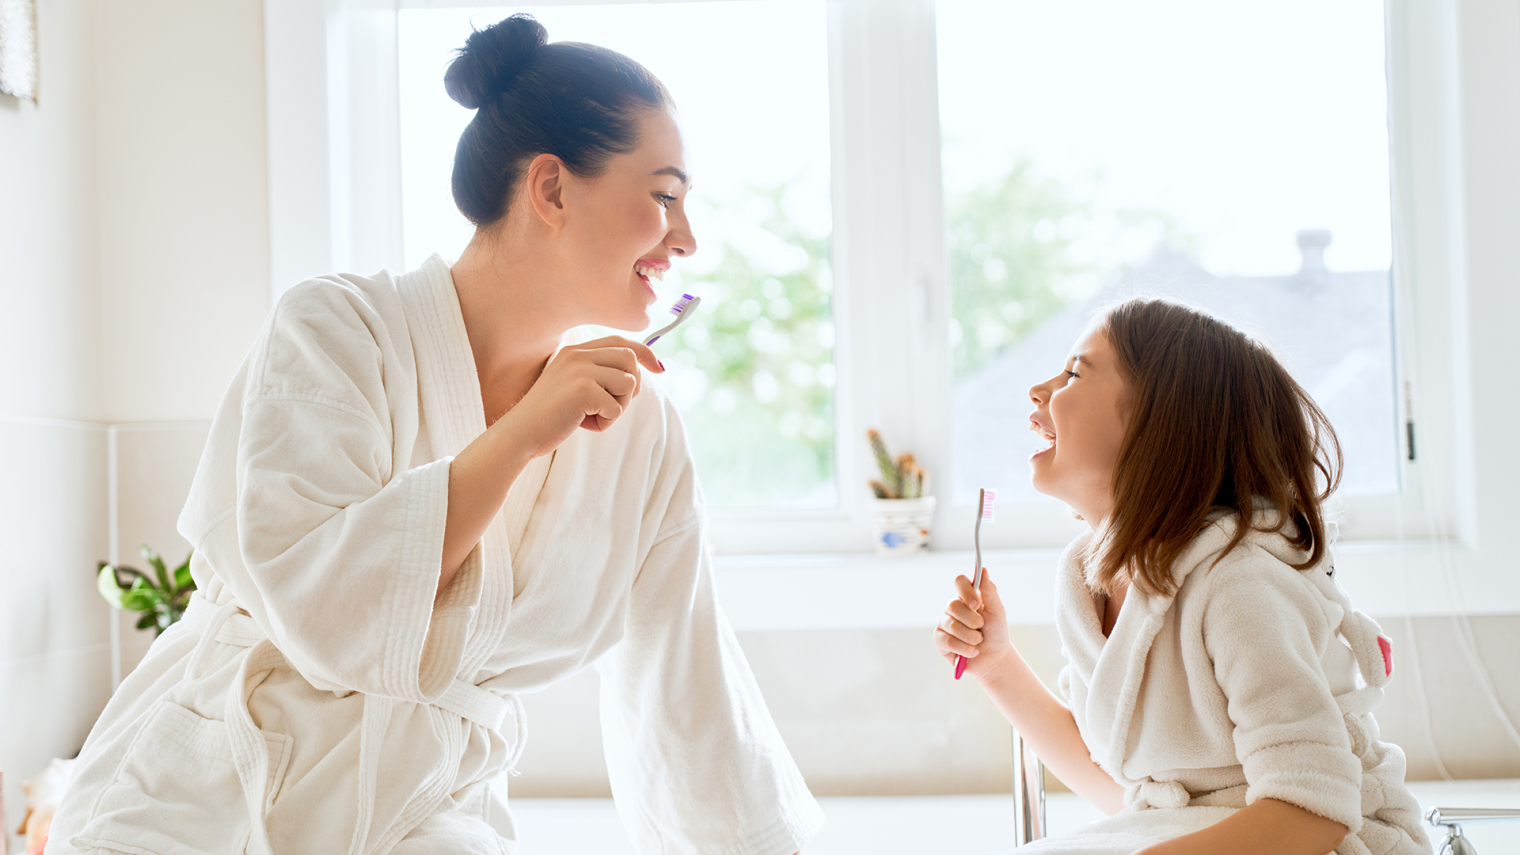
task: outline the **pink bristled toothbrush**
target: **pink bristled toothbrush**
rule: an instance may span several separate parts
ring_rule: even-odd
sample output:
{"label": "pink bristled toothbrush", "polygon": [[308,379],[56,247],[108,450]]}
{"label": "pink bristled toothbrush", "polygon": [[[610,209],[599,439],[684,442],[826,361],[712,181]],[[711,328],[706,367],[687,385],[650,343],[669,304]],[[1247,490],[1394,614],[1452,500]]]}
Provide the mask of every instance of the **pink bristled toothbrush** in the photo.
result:
{"label": "pink bristled toothbrush", "polygon": [[675,320],[651,334],[643,343],[647,346],[652,345],[663,336],[672,330],[692,314],[700,304],[701,298],[688,294],[684,294],[670,309],[670,313],[676,316]]}
{"label": "pink bristled toothbrush", "polygon": [[[994,507],[997,491],[993,489],[981,488],[979,495],[979,507],[974,532],[975,554],[975,566],[972,582],[973,588],[979,592],[983,572],[981,551],[979,538],[981,525],[984,520],[991,522],[994,518]],[[957,655],[955,663],[954,678],[959,680],[963,675],[967,662],[965,656]]]}

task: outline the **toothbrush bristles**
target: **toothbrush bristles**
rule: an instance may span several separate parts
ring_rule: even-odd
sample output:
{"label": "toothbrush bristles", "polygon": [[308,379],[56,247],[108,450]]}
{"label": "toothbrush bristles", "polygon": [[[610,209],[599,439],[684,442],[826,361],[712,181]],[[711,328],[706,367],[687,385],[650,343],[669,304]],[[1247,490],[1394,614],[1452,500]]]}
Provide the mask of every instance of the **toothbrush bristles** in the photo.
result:
{"label": "toothbrush bristles", "polygon": [[997,493],[997,489],[984,489],[982,492],[982,497],[981,518],[987,520],[993,520],[995,501]]}
{"label": "toothbrush bristles", "polygon": [[679,316],[690,303],[694,299],[693,295],[687,294],[683,294],[681,298],[672,305],[670,309],[671,314]]}

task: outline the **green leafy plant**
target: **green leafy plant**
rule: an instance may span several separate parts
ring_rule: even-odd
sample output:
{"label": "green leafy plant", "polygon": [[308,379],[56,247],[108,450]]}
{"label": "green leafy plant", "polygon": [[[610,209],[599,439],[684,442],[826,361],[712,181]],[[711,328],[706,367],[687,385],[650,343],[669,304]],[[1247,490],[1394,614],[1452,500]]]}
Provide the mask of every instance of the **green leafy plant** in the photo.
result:
{"label": "green leafy plant", "polygon": [[114,565],[104,561],[98,563],[97,587],[103,598],[115,608],[143,613],[136,625],[138,629],[155,628],[155,635],[160,634],[183,616],[191,594],[196,587],[189,568],[190,555],[171,572],[157,552],[145,544],[141,544],[138,551],[154,572],[152,576],[127,565]]}
{"label": "green leafy plant", "polygon": [[867,438],[880,473],[881,479],[872,479],[869,484],[876,498],[885,499],[911,499],[923,497],[928,475],[925,469],[917,465],[914,455],[908,451],[894,458],[889,453],[880,432],[873,428],[867,430]]}

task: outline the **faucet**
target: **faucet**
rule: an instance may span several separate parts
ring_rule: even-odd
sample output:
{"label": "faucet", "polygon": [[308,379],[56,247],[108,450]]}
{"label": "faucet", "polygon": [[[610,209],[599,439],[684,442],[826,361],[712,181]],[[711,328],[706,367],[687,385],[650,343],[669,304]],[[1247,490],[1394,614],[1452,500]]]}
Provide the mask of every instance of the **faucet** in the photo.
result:
{"label": "faucet", "polygon": [[1476,808],[1453,808],[1433,807],[1426,816],[1427,822],[1434,827],[1445,827],[1447,835],[1439,850],[1437,855],[1476,855],[1476,850],[1463,835],[1460,823],[1467,822],[1520,819],[1520,809]]}

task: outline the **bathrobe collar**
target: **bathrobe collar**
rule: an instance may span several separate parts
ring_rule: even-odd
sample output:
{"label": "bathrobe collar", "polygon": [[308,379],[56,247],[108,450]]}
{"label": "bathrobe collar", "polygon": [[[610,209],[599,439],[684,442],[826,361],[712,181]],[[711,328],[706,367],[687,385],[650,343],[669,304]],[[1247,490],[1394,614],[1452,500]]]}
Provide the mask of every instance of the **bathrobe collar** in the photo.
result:
{"label": "bathrobe collar", "polygon": [[[1184,582],[1194,571],[1211,566],[1232,538],[1238,522],[1236,515],[1224,511],[1214,513],[1205,529],[1177,559],[1172,567],[1176,588],[1170,595],[1147,595],[1132,586],[1110,635],[1104,638],[1096,596],[1087,587],[1085,562],[1092,532],[1081,534],[1063,552],[1057,582],[1057,625],[1071,665],[1072,681],[1091,675],[1081,693],[1073,691],[1072,702],[1082,701],[1083,710],[1074,710],[1080,731],[1095,762],[1123,785],[1134,784],[1122,775],[1122,765],[1129,748],[1132,721],[1151,648]],[[1252,531],[1243,541],[1262,547],[1287,563],[1304,559],[1282,535],[1261,536]],[[1256,529],[1275,525],[1275,510],[1261,509],[1254,520]],[[1118,687],[1117,693],[1110,690],[1090,691],[1092,687]]]}
{"label": "bathrobe collar", "polygon": [[[430,442],[437,457],[454,457],[487,429],[477,370],[450,269],[445,261],[435,253],[417,269],[399,276],[396,285],[407,314],[416,359],[421,416],[428,428]],[[451,604],[478,603],[470,624],[471,643],[461,673],[470,673],[479,668],[505,637],[514,589],[512,555],[522,542],[533,507],[544,484],[555,453],[532,459],[510,488],[501,512],[493,518],[476,550],[467,559],[444,595]],[[479,627],[489,627],[488,637],[476,637]]]}

